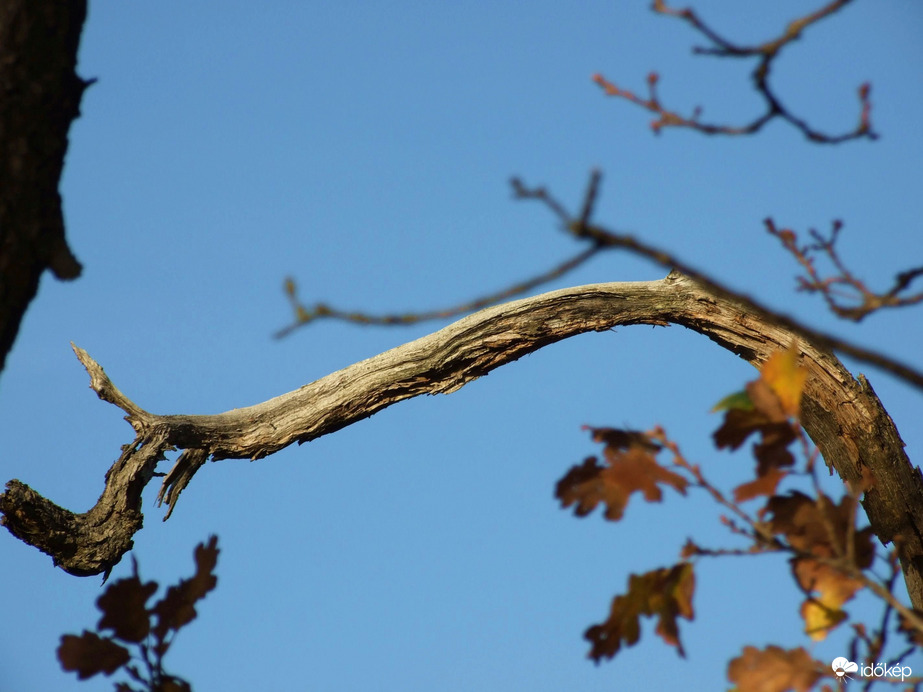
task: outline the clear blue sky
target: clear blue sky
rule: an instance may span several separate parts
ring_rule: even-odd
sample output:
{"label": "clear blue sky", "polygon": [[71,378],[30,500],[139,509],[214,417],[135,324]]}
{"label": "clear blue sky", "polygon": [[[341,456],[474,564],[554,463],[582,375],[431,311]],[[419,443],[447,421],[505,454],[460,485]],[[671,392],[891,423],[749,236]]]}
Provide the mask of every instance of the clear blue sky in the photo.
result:
{"label": "clear blue sky", "polygon": [[[793,292],[795,265],[762,230],[766,215],[800,230],[844,219],[843,256],[881,288],[900,270],[921,264],[923,9],[909,1],[860,2],[808,32],[778,63],[774,80],[786,103],[825,130],[850,130],[857,116],[856,86],[870,79],[879,141],[818,148],[781,123],[750,139],[710,139],[680,130],[653,137],[647,113],[603,96],[590,79],[595,71],[639,91],[649,70],[659,70],[665,103],[723,121],[752,117],[761,106],[749,88],[748,65],[690,56],[698,37],[680,22],[652,15],[645,3],[374,3],[348,2],[92,3],[81,47],[80,73],[100,80],[84,96],[81,119],[73,127],[63,186],[69,241],[86,269],[78,282],[64,284],[45,277],[0,381],[1,481],[17,477],[61,505],[80,512],[96,502],[106,470],[133,434],[118,410],[97,400],[68,342],[87,349],[134,402],[156,413],[213,413],[265,400],[441,326],[377,330],[323,322],[279,342],[270,336],[291,318],[280,287],[286,274],[296,277],[303,297],[373,312],[446,306],[544,270],[577,250],[544,209],[510,199],[509,176],[544,184],[575,206],[593,166],[605,172],[598,220],[629,230],[779,308],[918,365],[922,332],[918,309],[874,316],[859,327],[836,323],[819,300]],[[572,464],[597,451],[579,425],[664,426],[687,454],[728,487],[747,476],[753,460],[712,449],[709,435],[720,421],[708,408],[754,375],[751,367],[683,329],[638,327],[576,338],[538,352],[452,394],[408,401],[335,434],[259,462],[225,461],[201,469],[166,524],[152,483],[145,496],[146,524],[134,541],[143,576],[165,584],[192,573],[192,548],[212,533],[220,535],[219,583],[166,660],[200,692],[242,689],[369,690],[511,690],[722,689],[727,661],[746,643],[801,645],[797,595],[782,560],[700,562],[696,621],[681,628],[689,659],[682,661],[647,628],[640,644],[597,668],[587,660],[583,630],[604,618],[630,574],[673,563],[687,535],[716,546],[725,538],[708,501],[668,493],[663,507],[633,501],[622,524],[575,518],[552,500],[554,484]],[[109,679],[78,683],[54,659],[59,635],[96,626],[99,578],[78,579],[52,567],[50,559],[4,533],[1,538],[0,690],[110,690]],[[695,5],[716,28],[744,42],[773,37],[805,3],[701,2]],[[923,454],[919,393],[868,370],[914,457]],[[665,270],[625,256],[608,254],[549,287],[662,277]],[[842,637],[815,648],[822,661],[846,654]]]}

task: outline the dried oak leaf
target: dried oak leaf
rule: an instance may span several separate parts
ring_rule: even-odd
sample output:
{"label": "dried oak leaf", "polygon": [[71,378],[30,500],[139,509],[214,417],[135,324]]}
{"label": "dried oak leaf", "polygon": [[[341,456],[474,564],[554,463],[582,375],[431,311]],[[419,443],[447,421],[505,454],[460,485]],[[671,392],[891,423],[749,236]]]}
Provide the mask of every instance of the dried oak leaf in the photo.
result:
{"label": "dried oak leaf", "polygon": [[734,502],[741,503],[753,499],[762,495],[771,496],[775,493],[778,485],[787,475],[787,473],[777,468],[771,468],[763,475],[758,477],[752,481],[740,485],[734,488]]}
{"label": "dried oak leaf", "polygon": [[731,409],[726,412],[723,425],[712,435],[717,449],[728,448],[735,450],[739,448],[751,434],[757,433],[761,434],[761,441],[754,446],[754,454],[757,460],[757,476],[764,476],[772,469],[794,465],[794,458],[787,448],[796,438],[796,431],[787,419],[773,420],[760,409],[747,410],[739,409]]}
{"label": "dried oak leaf", "polygon": [[211,536],[207,544],[199,544],[194,552],[197,569],[193,578],[181,580],[177,585],[169,587],[164,597],[155,604],[151,611],[159,617],[153,633],[162,641],[169,630],[177,630],[192,621],[196,616],[195,603],[202,598],[217,585],[217,577],[212,573],[216,565],[219,551],[217,547],[217,536]]}
{"label": "dried oak leaf", "polygon": [[[745,385],[745,392],[727,397],[715,407],[726,410],[724,423],[713,435],[716,446],[720,448],[738,449],[751,434],[760,433],[761,441],[754,446],[754,454],[758,462],[756,475],[761,479],[773,470],[793,465],[794,458],[787,448],[796,438],[797,427],[793,421],[799,418],[801,396],[808,372],[797,364],[797,349],[793,348],[777,351],[762,365],[759,378]],[[755,488],[747,488],[742,491],[753,493]]]}
{"label": "dried oak leaf", "polygon": [[806,650],[800,647],[792,650],[786,650],[773,644],[762,650],[752,646],[746,646],[740,656],[731,660],[728,667],[728,679],[736,685],[733,692],[808,692],[823,675],[824,666],[810,656]]}
{"label": "dried oak leaf", "polygon": [[859,530],[849,528],[855,517],[855,498],[845,495],[838,505],[822,494],[817,501],[797,491],[784,496],[773,496],[767,504],[766,511],[772,515],[766,526],[772,533],[784,535],[789,544],[804,555],[791,559],[793,573],[798,584],[808,596],[801,609],[806,631],[813,639],[820,640],[846,617],[841,607],[864,585],[861,581],[850,576],[834,566],[805,556],[810,555],[827,560],[841,559],[848,552],[846,543],[852,533],[852,552],[856,568],[864,569],[870,566],[874,558],[873,532],[869,527]]}
{"label": "dried oak leaf", "polygon": [[676,647],[679,655],[686,656],[679,637],[677,618],[682,617],[691,621],[694,617],[692,602],[695,586],[695,578],[692,563],[682,562],[668,568],[662,568],[640,575],[630,575],[627,594],[616,596],[613,600],[609,617],[605,622],[592,626],[586,630],[584,636],[592,645],[589,655],[597,664],[603,658],[613,658],[621,648],[623,642],[628,646],[634,645],[640,638],[640,616],[658,617],[656,631],[667,643]]}
{"label": "dried oak leaf", "polygon": [[95,632],[84,631],[81,636],[71,635],[63,635],[57,651],[58,658],[64,670],[76,672],[79,680],[89,678],[99,673],[110,675],[130,660],[130,654],[125,648],[108,638],[101,638]]}
{"label": "dried oak leaf", "polygon": [[118,580],[109,586],[97,600],[97,607],[104,613],[98,624],[98,629],[111,629],[115,637],[127,642],[141,642],[150,632],[150,618],[145,603],[156,591],[159,585],[155,582],[142,583],[138,575],[137,566],[133,559],[134,576]]}
{"label": "dried oak leaf", "polygon": [[600,465],[596,457],[588,457],[581,466],[573,466],[557,484],[555,496],[561,501],[562,509],[576,503],[575,514],[582,517],[592,512],[600,502],[606,505],[605,518],[614,521],[621,519],[632,493],[640,491],[648,502],[658,502],[662,500],[662,491],[658,484],[667,484],[684,495],[688,481],[683,477],[659,465],[651,453],[640,446],[632,446],[623,451],[609,445],[604,452],[606,464]]}
{"label": "dried oak leaf", "polygon": [[823,640],[829,632],[848,617],[842,606],[854,596],[865,585],[860,581],[849,577],[831,566],[820,564],[813,560],[795,559],[792,563],[792,570],[799,585],[807,594],[812,594],[801,605],[800,612],[805,624],[805,633],[815,640]]}
{"label": "dried oak leaf", "polygon": [[640,431],[611,428],[596,428],[584,425],[583,429],[590,431],[594,442],[605,443],[607,447],[625,451],[634,445],[655,453],[661,449],[661,445],[654,441],[645,433]]}
{"label": "dried oak leaf", "polygon": [[[855,498],[844,495],[839,504],[835,504],[824,494],[817,500],[797,491],[793,491],[786,495],[772,497],[767,504],[766,512],[772,514],[766,526],[774,533],[784,534],[791,545],[799,551],[812,553],[820,557],[836,557],[844,548],[837,549],[833,544],[828,524],[837,540],[844,544],[856,512]],[[858,567],[864,568],[870,565],[874,556],[873,534],[870,527],[854,532],[854,553]]]}

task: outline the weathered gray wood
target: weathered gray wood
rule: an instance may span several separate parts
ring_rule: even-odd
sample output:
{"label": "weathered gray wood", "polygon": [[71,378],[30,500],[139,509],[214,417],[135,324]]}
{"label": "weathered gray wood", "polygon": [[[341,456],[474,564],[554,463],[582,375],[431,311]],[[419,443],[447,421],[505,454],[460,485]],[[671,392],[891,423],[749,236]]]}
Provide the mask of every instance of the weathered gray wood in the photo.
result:
{"label": "weathered gray wood", "polygon": [[423,394],[450,393],[494,369],[545,346],[577,334],[633,324],[682,325],[707,336],[718,345],[757,365],[777,349],[796,344],[809,371],[803,402],[803,424],[825,458],[847,482],[859,479],[863,466],[871,470],[877,483],[864,502],[872,526],[881,540],[898,544],[911,600],[917,609],[923,606],[923,475],[909,462],[896,429],[865,379],[855,379],[832,354],[811,345],[780,326],[762,321],[737,302],[714,295],[690,279],[674,272],[661,281],[597,284],[564,289],[482,310],[434,333],[345,368],[298,389],[256,405],[215,415],[155,415],[140,408],[114,386],[101,367],[79,348],[74,350],[91,375],[91,386],[101,398],[123,408],[137,436],[107,473],[104,493],[89,512],[76,515],[53,504],[18,481],[11,481],[0,499],[2,522],[15,536],[53,556],[56,564],[76,575],[94,574],[109,570],[132,545],[131,537],[141,526],[141,492],[167,449],[184,449],[164,481],[160,496],[173,508],[181,491],[207,459],[263,458],[295,442],[305,442],[340,429],[399,401]]}

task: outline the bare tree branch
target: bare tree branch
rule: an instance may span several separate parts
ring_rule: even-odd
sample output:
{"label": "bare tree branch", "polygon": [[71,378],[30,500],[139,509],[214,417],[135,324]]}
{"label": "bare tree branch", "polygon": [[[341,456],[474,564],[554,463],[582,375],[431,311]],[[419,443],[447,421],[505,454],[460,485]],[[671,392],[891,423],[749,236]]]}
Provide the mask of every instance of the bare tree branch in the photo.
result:
{"label": "bare tree branch", "polygon": [[[784,314],[771,310],[754,299],[731,289],[685,262],[680,258],[645,242],[627,232],[611,230],[596,224],[589,224],[582,218],[571,217],[562,204],[543,187],[529,188],[518,179],[511,181],[516,197],[539,201],[548,207],[552,213],[564,222],[565,229],[576,237],[591,242],[594,248],[622,249],[646,258],[667,269],[674,269],[705,286],[716,295],[746,304],[754,315],[767,322],[776,324],[823,348],[839,352],[885,371],[919,389],[923,389],[923,372],[907,364],[880,353],[824,332],[813,329]],[[917,276],[916,269],[898,276],[898,286],[906,286]],[[596,179],[599,174],[594,171],[590,179]]]}
{"label": "bare tree branch", "polygon": [[[563,276],[582,265],[603,249],[601,245],[593,245],[549,270],[495,292],[465,302],[448,308],[417,312],[393,313],[378,315],[357,311],[345,311],[319,302],[309,309],[298,299],[296,281],[290,277],[285,280],[284,288],[296,318],[292,324],[276,332],[276,338],[282,338],[299,328],[322,318],[330,318],[361,325],[390,326],[405,326],[422,322],[456,317],[508,300]],[[592,215],[597,198],[602,175],[599,170],[594,169],[591,173],[581,210],[580,223],[587,224]],[[566,225],[570,220],[570,214],[555,200],[545,193],[544,201]],[[522,185],[515,177],[511,182],[516,196],[521,196]]]}
{"label": "bare tree branch", "polygon": [[872,527],[883,542],[895,541],[914,606],[923,607],[923,487],[920,471],[911,466],[896,430],[865,378],[854,379],[835,357],[774,322],[763,321],[749,306],[717,294],[675,271],[661,281],[598,284],[560,290],[482,310],[429,335],[353,365],[264,403],[215,415],[156,415],[143,410],[117,389],[99,366],[82,350],[74,349],[90,374],[92,387],[101,398],[122,408],[135,431],[135,440],[124,447],[118,460],[107,473],[104,491],[94,508],[81,515],[60,508],[19,481],[10,481],[0,500],[2,522],[14,535],[54,557],[55,563],[77,576],[109,571],[132,546],[131,536],[141,527],[141,492],[165,453],[175,448],[184,450],[165,479],[160,497],[174,508],[179,493],[207,459],[262,458],[296,442],[306,442],[348,426],[402,400],[424,394],[449,393],[526,354],[576,334],[635,324],[663,325],[674,323],[694,330],[756,365],[777,349],[796,342],[809,373],[803,400],[803,424],[824,456],[847,482],[859,482],[864,466],[873,473],[877,486],[867,493],[865,504]]}
{"label": "bare tree branch", "polygon": [[[770,217],[763,221],[769,233],[776,238],[801,266],[806,275],[797,277],[798,290],[811,293],[820,293],[831,311],[839,317],[858,322],[870,314],[884,308],[906,307],[923,302],[923,291],[912,294],[906,293],[913,281],[923,275],[923,266],[897,273],[892,287],[885,292],[876,292],[871,289],[848,268],[840,257],[836,245],[843,223],[838,220],[834,221],[828,237],[813,229],[808,230],[814,242],[809,244],[799,244],[798,234],[790,228],[778,228]],[[838,273],[823,278],[818,268],[816,260],[818,256],[825,257]]]}
{"label": "bare tree branch", "polygon": [[[306,309],[297,297],[297,290],[293,279],[286,279],[286,291],[295,313],[295,322],[275,334],[281,337],[320,318],[332,318],[363,325],[400,326],[461,315],[518,295],[572,271],[601,251],[607,249],[622,249],[646,258],[666,269],[674,269],[707,287],[716,295],[744,303],[763,320],[777,324],[820,346],[849,356],[887,372],[919,389],[923,389],[923,372],[884,354],[810,327],[785,314],[772,310],[751,297],[729,288],[676,256],[639,239],[629,232],[612,230],[591,222],[602,178],[600,170],[592,170],[578,217],[543,186],[530,187],[514,176],[510,182],[515,198],[538,201],[547,207],[569,234],[590,243],[590,247],[547,272],[494,293],[445,309],[429,311],[377,315],[356,311],[344,311],[321,303]],[[765,219],[766,228],[806,267],[813,282],[801,279],[801,289],[822,291],[836,314],[857,320],[882,307],[908,306],[923,301],[923,294],[900,295],[923,271],[917,268],[899,274],[889,292],[880,295],[872,292],[842,266],[833,248],[839,226],[835,226],[833,237],[827,241],[814,231],[817,246],[798,248],[796,235],[789,229],[777,230],[770,219]],[[830,255],[841,272],[839,277],[823,280],[814,271],[810,256],[811,251],[823,251]],[[834,302],[828,292],[833,283],[849,283],[864,301],[858,306],[842,306]]]}
{"label": "bare tree branch", "polygon": [[309,308],[298,299],[296,282],[291,277],[285,280],[285,291],[290,301],[296,319],[292,324],[276,332],[275,337],[282,338],[299,328],[322,318],[335,319],[362,325],[393,326],[406,326],[423,322],[456,317],[500,302],[525,293],[532,289],[545,284],[572,271],[586,262],[598,253],[601,248],[595,246],[584,250],[549,270],[521,282],[515,283],[503,289],[448,308],[417,312],[395,313],[377,315],[359,311],[346,311],[320,302]]}
{"label": "bare tree branch", "polygon": [[673,9],[662,0],[655,0],[652,7],[656,13],[683,19],[710,41],[711,46],[693,48],[696,54],[733,58],[756,59],[757,63],[751,75],[756,91],[764,101],[765,111],[748,123],[741,125],[731,125],[701,122],[700,118],[702,109],[698,106],[690,117],[684,116],[663,106],[657,94],[658,74],[653,72],[647,78],[648,98],[643,98],[630,91],[620,87],[600,74],[594,75],[593,79],[608,95],[626,100],[658,116],[650,125],[656,135],[665,127],[687,128],[707,135],[747,135],[756,133],[772,120],[778,118],[788,122],[814,143],[835,144],[859,138],[878,139],[871,125],[870,85],[866,82],[857,89],[860,105],[859,121],[854,130],[838,135],[831,135],[814,128],[783,105],[781,99],[769,84],[769,78],[773,63],[785,46],[801,37],[801,33],[809,26],[833,14],[849,4],[852,0],[834,0],[821,8],[789,23],[778,37],[754,46],[742,46],[723,38],[707,24],[691,9]]}

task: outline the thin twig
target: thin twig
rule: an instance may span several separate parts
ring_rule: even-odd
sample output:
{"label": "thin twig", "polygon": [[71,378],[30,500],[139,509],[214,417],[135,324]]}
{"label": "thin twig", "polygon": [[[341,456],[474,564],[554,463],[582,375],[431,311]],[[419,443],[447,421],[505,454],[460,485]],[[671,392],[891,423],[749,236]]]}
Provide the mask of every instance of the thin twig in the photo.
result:
{"label": "thin twig", "polygon": [[835,144],[859,138],[877,139],[878,135],[872,130],[871,121],[870,85],[866,83],[859,87],[860,114],[857,126],[851,131],[837,135],[828,134],[816,129],[785,107],[768,82],[773,63],[785,46],[798,39],[807,27],[833,14],[849,4],[852,0],[834,0],[821,8],[789,23],[778,37],[754,46],[744,46],[736,44],[718,34],[691,9],[673,9],[662,0],[655,0],[653,6],[654,12],[684,20],[709,41],[711,46],[693,48],[695,54],[734,58],[757,59],[757,64],[750,75],[765,104],[765,112],[742,126],[700,122],[701,108],[697,107],[689,118],[662,106],[656,92],[659,75],[653,72],[647,76],[648,94],[646,99],[620,87],[600,74],[594,75],[593,79],[608,95],[626,100],[655,114],[658,118],[650,124],[656,135],[665,127],[682,127],[710,135],[747,135],[755,133],[773,119],[778,118],[788,122],[814,143]]}
{"label": "thin twig", "polygon": [[320,302],[307,309],[297,298],[297,289],[293,279],[286,279],[285,289],[295,314],[295,322],[275,333],[276,338],[283,338],[300,327],[321,318],[336,319],[363,325],[381,325],[388,326],[417,324],[422,322],[450,318],[487,307],[524,293],[569,273],[586,262],[598,253],[602,248],[593,246],[582,251],[573,257],[545,272],[522,282],[516,283],[499,291],[447,308],[428,311],[377,315],[356,311],[345,311]]}
{"label": "thin twig", "polygon": [[723,493],[704,476],[699,465],[690,463],[681,453],[677,444],[668,438],[665,431],[662,427],[658,426],[646,434],[674,455],[673,463],[687,472],[694,478],[694,485],[707,491],[716,503],[733,513],[750,528],[746,531],[742,531],[736,528],[729,519],[727,523],[733,532],[747,536],[752,540],[758,540],[765,545],[768,551],[782,548],[781,544],[775,537],[762,523],[756,521],[735,502],[728,500]]}
{"label": "thin twig", "polygon": [[[923,267],[910,269],[898,274],[892,287],[884,292],[874,292],[847,267],[837,251],[836,244],[844,224],[837,219],[832,223],[830,235],[826,236],[812,228],[808,232],[814,242],[809,244],[800,244],[798,234],[790,228],[779,228],[771,218],[766,218],[764,223],[768,232],[780,241],[784,249],[792,255],[806,274],[797,278],[798,290],[813,293],[820,293],[831,311],[839,317],[858,322],[870,314],[884,308],[905,307],[923,302],[923,292],[908,295],[903,293],[914,280],[923,274]],[[817,267],[815,259],[818,255],[826,257],[838,273],[828,277],[823,277]]]}
{"label": "thin twig", "polygon": [[[912,366],[880,353],[852,343],[836,336],[808,327],[789,316],[769,309],[747,295],[733,290],[688,264],[676,256],[639,240],[630,234],[618,231],[613,231],[601,226],[585,224],[579,219],[573,219],[565,223],[565,228],[577,238],[593,242],[593,248],[620,248],[646,258],[665,268],[675,270],[689,277],[723,298],[740,302],[762,319],[791,331],[822,348],[842,353],[887,372],[923,391],[923,373]],[[564,207],[543,187],[531,189],[519,183],[516,197],[538,201],[548,206],[559,218]]]}

